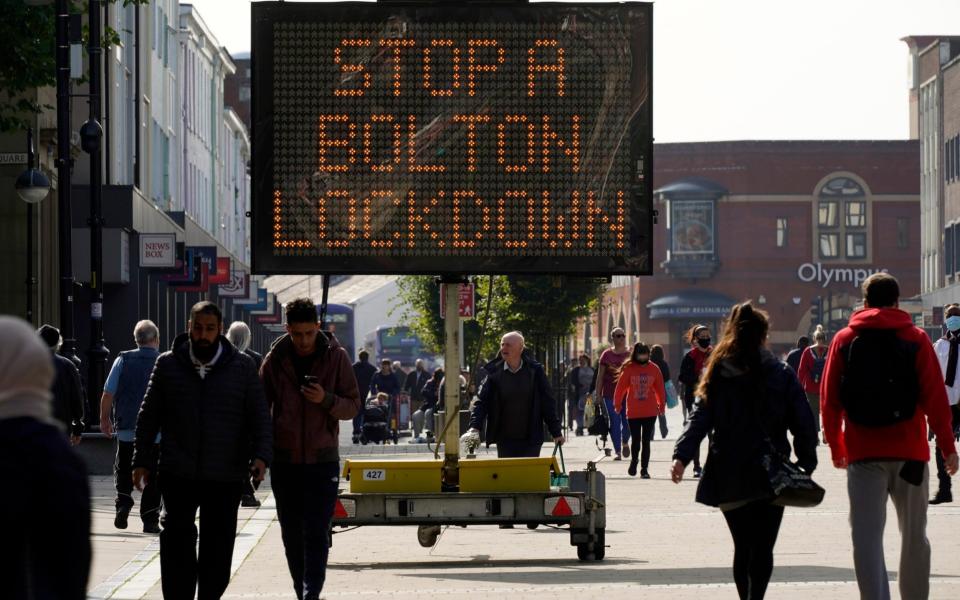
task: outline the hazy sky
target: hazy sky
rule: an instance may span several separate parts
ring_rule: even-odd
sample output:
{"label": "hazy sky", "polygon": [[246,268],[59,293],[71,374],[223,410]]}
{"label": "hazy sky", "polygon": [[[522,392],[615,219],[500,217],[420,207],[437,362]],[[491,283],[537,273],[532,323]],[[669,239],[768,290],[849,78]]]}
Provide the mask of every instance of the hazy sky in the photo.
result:
{"label": "hazy sky", "polygon": [[[747,139],[901,139],[908,136],[907,74],[908,52],[901,38],[908,35],[960,34],[960,0],[659,0],[654,9],[654,135],[659,142]],[[192,0],[220,43],[233,53],[250,50],[250,7],[238,0]]]}

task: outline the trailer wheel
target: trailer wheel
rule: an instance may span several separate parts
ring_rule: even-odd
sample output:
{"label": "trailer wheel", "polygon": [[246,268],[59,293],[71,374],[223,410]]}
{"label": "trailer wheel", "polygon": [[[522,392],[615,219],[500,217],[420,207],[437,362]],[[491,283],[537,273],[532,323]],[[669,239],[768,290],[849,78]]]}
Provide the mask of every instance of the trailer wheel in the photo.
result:
{"label": "trailer wheel", "polygon": [[431,548],[436,544],[441,531],[440,525],[418,525],[417,535],[418,541],[421,546],[425,548]]}
{"label": "trailer wheel", "polygon": [[584,561],[592,561],[590,560],[600,561],[604,559],[605,555],[605,533],[603,529],[596,530],[597,540],[594,544],[594,550],[591,552],[588,548],[588,544],[577,544],[577,553],[579,560]]}

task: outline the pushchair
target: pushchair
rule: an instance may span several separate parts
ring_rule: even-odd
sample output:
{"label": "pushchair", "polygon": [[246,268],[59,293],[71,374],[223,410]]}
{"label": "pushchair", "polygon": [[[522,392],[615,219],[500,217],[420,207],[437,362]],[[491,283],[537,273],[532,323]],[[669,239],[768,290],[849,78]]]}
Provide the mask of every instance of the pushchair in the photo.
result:
{"label": "pushchair", "polygon": [[385,443],[392,440],[397,444],[397,437],[396,433],[391,431],[389,425],[389,411],[388,407],[379,405],[375,402],[371,402],[365,407],[363,424],[360,439],[361,444],[365,445],[369,443]]}

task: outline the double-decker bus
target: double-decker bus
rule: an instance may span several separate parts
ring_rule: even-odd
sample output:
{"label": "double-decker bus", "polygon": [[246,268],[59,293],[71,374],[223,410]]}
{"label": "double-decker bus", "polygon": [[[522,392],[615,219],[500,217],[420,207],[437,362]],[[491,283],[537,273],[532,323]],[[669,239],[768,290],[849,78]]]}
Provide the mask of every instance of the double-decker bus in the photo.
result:
{"label": "double-decker bus", "polygon": [[396,325],[398,326],[380,326],[366,336],[365,345],[371,355],[372,362],[379,363],[384,357],[394,361],[399,360],[404,368],[412,368],[416,360],[421,358],[431,362],[432,357],[424,352],[421,340],[411,331],[409,327]]}
{"label": "double-decker bus", "polygon": [[[343,304],[327,304],[327,310],[324,318],[323,329],[334,333],[340,344],[346,349],[351,361],[356,360],[356,348],[354,316],[354,312],[351,306]],[[319,316],[320,308],[318,305],[317,309]]]}

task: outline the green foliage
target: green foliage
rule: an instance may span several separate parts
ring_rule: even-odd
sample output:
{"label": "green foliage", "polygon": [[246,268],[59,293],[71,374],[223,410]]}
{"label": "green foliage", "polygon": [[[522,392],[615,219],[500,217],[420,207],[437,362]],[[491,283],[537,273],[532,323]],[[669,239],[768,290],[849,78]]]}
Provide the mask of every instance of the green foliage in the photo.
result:
{"label": "green foliage", "polygon": [[0,63],[0,131],[6,132],[27,128],[29,114],[38,112],[42,109],[33,99],[28,97],[28,92],[33,89],[54,84],[55,76],[54,12],[52,6],[26,6],[22,0],[0,0],[0,37],[5,43],[4,58]]}
{"label": "green foliage", "polygon": [[[0,39],[4,39],[4,56],[0,63],[0,133],[25,129],[29,126],[32,116],[49,107],[38,104],[32,91],[39,87],[54,86],[56,82],[55,27],[55,5],[27,6],[23,0],[0,0]],[[103,47],[107,49],[121,41],[118,32],[107,26],[103,32]],[[149,0],[105,0],[110,3],[120,3],[124,6],[149,4]],[[86,12],[88,5],[84,3],[71,2],[71,13]],[[84,40],[88,27],[84,24]]]}
{"label": "green foliage", "polygon": [[[577,319],[588,315],[596,306],[605,290],[605,284],[599,280],[541,276],[531,277],[481,276],[474,278],[477,290],[476,307],[477,318],[465,322],[464,329],[467,364],[473,364],[476,359],[482,329],[483,337],[479,352],[480,358],[488,358],[497,352],[500,336],[508,330],[518,330],[524,333],[530,343],[548,343],[548,339],[573,334]],[[407,307],[399,318],[421,338],[429,352],[442,353],[444,337],[443,322],[440,318],[439,289],[434,277],[426,276],[404,276],[398,280],[400,298]]]}

